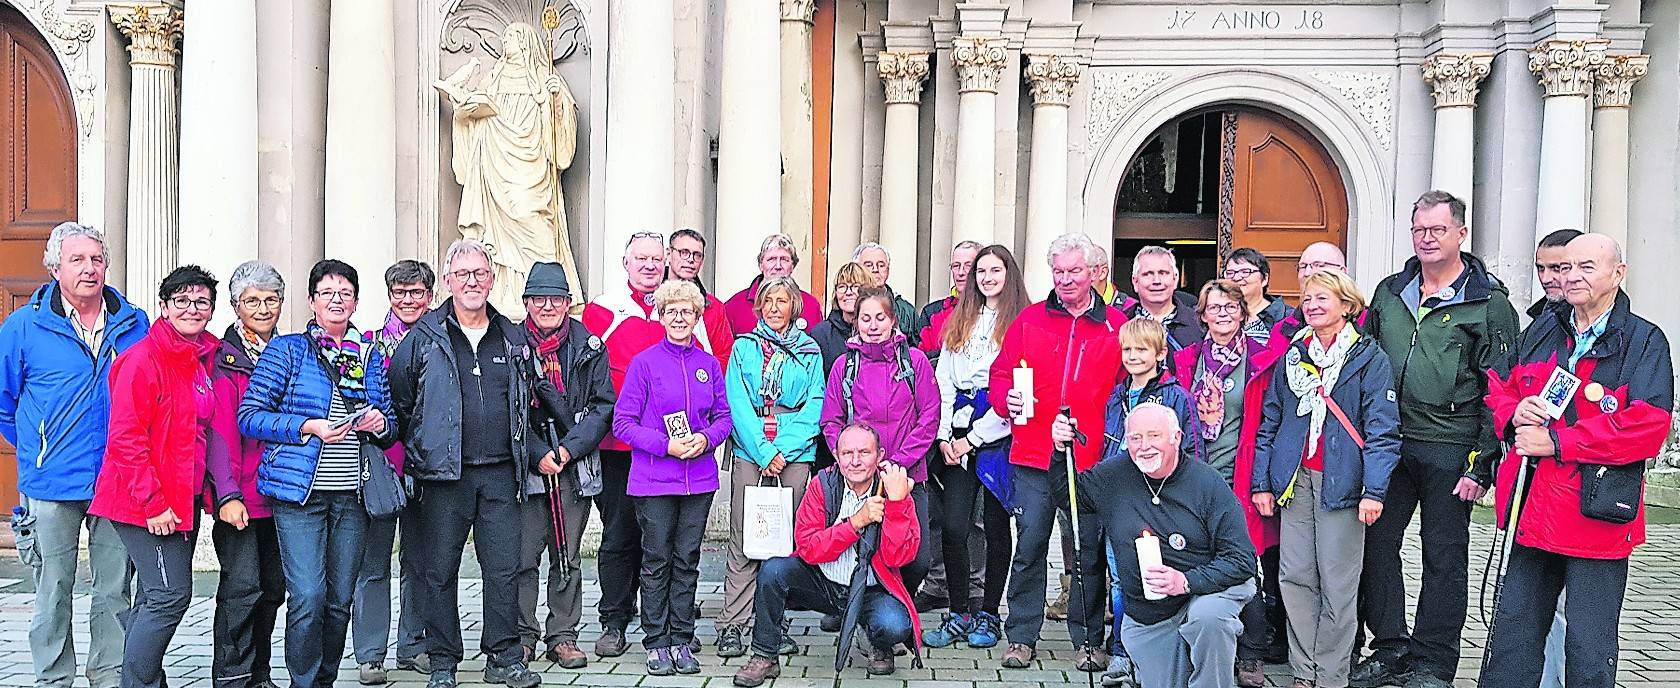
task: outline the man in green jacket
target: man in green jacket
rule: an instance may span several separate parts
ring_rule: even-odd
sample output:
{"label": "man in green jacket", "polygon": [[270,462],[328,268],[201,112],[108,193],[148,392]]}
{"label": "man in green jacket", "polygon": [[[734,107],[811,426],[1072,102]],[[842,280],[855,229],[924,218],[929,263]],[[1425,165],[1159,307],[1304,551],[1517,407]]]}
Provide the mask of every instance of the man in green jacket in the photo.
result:
{"label": "man in green jacket", "polygon": [[[1459,663],[1460,638],[1467,607],[1469,520],[1471,508],[1492,481],[1491,466],[1500,448],[1484,398],[1488,369],[1509,351],[1520,327],[1506,287],[1474,256],[1459,249],[1468,235],[1463,201],[1442,190],[1424,193],[1413,206],[1411,236],[1415,254],[1400,272],[1381,281],[1373,294],[1367,326],[1394,364],[1402,436],[1401,459],[1392,476],[1383,514],[1367,531],[1359,615],[1372,633],[1372,655],[1354,669],[1351,685],[1366,688],[1404,681],[1406,688],[1450,688]],[[1399,550],[1404,532],[1418,509],[1422,509],[1423,575],[1415,626],[1408,638]]]}

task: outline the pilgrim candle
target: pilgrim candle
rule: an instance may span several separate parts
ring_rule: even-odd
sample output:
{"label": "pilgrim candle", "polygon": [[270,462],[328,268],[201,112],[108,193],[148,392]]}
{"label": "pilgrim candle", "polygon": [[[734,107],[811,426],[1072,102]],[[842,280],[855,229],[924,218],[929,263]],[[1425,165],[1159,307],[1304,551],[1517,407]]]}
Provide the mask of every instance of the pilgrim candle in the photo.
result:
{"label": "pilgrim candle", "polygon": [[[1141,575],[1146,575],[1151,567],[1162,565],[1162,561],[1159,538],[1146,529],[1140,537],[1135,540],[1138,561]],[[1168,596],[1154,590],[1147,582],[1143,586],[1145,600],[1159,600],[1164,599]]]}
{"label": "pilgrim candle", "polygon": [[1023,407],[1021,413],[1014,416],[1014,424],[1019,425],[1026,425],[1032,417],[1034,409],[1033,396],[1033,370],[1023,365],[1013,369],[1013,389],[1021,390],[1023,397]]}

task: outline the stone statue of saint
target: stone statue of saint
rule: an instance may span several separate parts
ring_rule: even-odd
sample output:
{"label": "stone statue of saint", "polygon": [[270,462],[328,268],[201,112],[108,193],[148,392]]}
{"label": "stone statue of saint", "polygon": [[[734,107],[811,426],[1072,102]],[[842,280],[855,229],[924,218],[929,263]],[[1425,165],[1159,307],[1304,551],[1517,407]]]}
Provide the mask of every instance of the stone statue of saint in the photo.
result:
{"label": "stone statue of saint", "polygon": [[576,146],[577,103],[564,81],[554,73],[549,46],[533,26],[518,22],[508,25],[502,36],[502,56],[474,89],[465,84],[481,65],[477,57],[433,86],[452,102],[453,173],[463,189],[457,225],[462,235],[488,244],[495,278],[490,301],[499,311],[517,319],[524,313],[521,298],[530,266],[539,261],[560,262],[575,285],[580,277],[569,243],[560,174],[571,165]]}

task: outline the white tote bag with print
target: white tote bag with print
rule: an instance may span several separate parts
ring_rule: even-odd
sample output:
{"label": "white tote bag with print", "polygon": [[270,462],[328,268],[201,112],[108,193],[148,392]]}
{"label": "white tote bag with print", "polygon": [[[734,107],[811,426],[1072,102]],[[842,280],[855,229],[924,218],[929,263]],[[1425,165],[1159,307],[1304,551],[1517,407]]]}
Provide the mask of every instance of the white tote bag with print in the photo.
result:
{"label": "white tote bag with print", "polygon": [[792,488],[782,486],[778,477],[776,485],[751,485],[746,487],[743,502],[743,552],[750,560],[765,560],[776,557],[790,556],[793,552],[793,519]]}

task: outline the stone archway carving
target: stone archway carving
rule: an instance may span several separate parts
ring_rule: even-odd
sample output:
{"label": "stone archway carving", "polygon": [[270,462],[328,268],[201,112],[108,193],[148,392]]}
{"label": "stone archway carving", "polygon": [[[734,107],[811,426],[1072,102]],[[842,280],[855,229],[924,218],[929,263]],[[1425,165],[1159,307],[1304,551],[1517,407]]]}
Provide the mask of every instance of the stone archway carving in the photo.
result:
{"label": "stone archway carving", "polygon": [[[1313,79],[1274,70],[1255,68],[1227,68],[1191,74],[1142,69],[1141,76],[1123,76],[1140,70],[1120,68],[1093,68],[1093,73],[1112,70],[1120,75],[1108,79],[1124,86],[1106,95],[1101,88],[1094,88],[1089,110],[1097,120],[1091,123],[1090,162],[1081,191],[1082,218],[1080,226],[1091,236],[1106,236],[1112,229],[1112,203],[1130,161],[1155,129],[1191,109],[1222,103],[1255,105],[1288,115],[1320,139],[1340,169],[1349,195],[1349,262],[1356,279],[1376,280],[1391,270],[1394,257],[1393,154],[1384,143],[1381,124],[1367,115],[1371,108],[1349,101],[1344,88],[1323,82],[1325,77],[1315,74]],[[1381,79],[1330,78],[1330,82],[1372,84]],[[1382,100],[1393,97],[1389,87],[1384,85]],[[1094,74],[1093,84],[1104,81]],[[1107,102],[1118,97],[1126,103]],[[1368,70],[1354,74],[1379,74]]]}
{"label": "stone archway carving", "polygon": [[58,60],[66,82],[69,86],[75,108],[80,145],[86,147],[94,130],[96,105],[95,94],[100,83],[101,70],[94,68],[90,54],[91,43],[100,25],[102,8],[97,5],[91,10],[68,7],[59,8],[59,0],[0,0],[18,9],[47,40]]}

